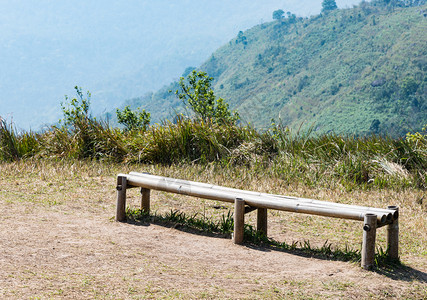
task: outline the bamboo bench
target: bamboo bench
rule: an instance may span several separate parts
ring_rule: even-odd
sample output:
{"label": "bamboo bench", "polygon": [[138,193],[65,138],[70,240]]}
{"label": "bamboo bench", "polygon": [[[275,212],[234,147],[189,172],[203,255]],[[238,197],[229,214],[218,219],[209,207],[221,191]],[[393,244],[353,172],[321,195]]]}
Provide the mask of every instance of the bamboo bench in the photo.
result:
{"label": "bamboo bench", "polygon": [[398,219],[399,215],[397,206],[390,206],[386,209],[344,204],[301,198],[255,192],[224,187],[203,183],[152,175],[147,173],[130,172],[129,174],[119,174],[117,178],[117,200],[116,221],[126,221],[126,189],[140,187],[142,196],[141,209],[150,212],[150,189],[214,200],[234,203],[234,226],[233,243],[238,244],[243,243],[244,221],[244,214],[257,209],[257,230],[267,234],[267,209],[271,209],[354,220],[363,221],[363,233],[361,266],[365,269],[371,269],[374,264],[376,229],[387,225],[387,245],[389,258],[398,259],[398,234],[399,230]]}

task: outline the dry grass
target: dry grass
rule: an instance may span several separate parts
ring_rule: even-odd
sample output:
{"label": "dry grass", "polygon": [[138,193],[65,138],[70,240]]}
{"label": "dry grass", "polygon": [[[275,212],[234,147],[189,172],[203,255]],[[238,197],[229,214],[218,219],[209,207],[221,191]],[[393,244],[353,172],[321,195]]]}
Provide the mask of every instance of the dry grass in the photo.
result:
{"label": "dry grass", "polygon": [[[255,173],[245,167],[223,168],[216,164],[163,166],[157,165],[125,165],[75,161],[29,160],[0,164],[1,244],[0,268],[5,276],[0,279],[0,297],[20,299],[55,298],[124,298],[128,299],[163,298],[259,298],[263,299],[278,298],[374,298],[379,299],[400,297],[414,299],[426,297],[427,245],[427,222],[426,191],[411,188],[399,190],[387,189],[353,189],[349,191],[338,185],[334,188],[326,189],[305,186],[299,182],[292,184],[270,176],[266,173]],[[361,271],[358,265],[338,261],[314,260],[291,253],[255,251],[245,247],[231,246],[229,240],[190,234],[187,241],[182,239],[188,235],[177,230],[152,226],[148,228],[112,222],[115,210],[115,175],[131,171],[143,171],[155,174],[204,182],[250,190],[306,197],[337,202],[383,207],[397,204],[400,209],[400,253],[404,267],[372,273]],[[360,248],[362,230],[360,222],[273,211],[269,211],[269,236],[288,243],[310,241],[311,245],[321,246],[327,240],[335,247]],[[153,192],[152,208],[161,214],[175,209],[190,214],[198,213],[208,218],[219,218],[231,208],[230,204],[158,192]],[[294,268],[308,267],[303,271],[294,272],[281,270],[280,256],[295,262]],[[128,205],[138,207],[140,199],[138,189],[129,190]],[[342,274],[338,277],[317,272],[317,266],[339,269]],[[190,252],[195,246],[200,248],[184,259],[170,249],[185,249]],[[378,244],[385,248],[385,227],[378,230]],[[153,232],[154,243],[141,242],[148,229]],[[223,251],[232,251],[233,257],[227,259],[214,251]],[[256,221],[252,213],[246,216],[251,225]],[[243,267],[238,263],[240,259],[246,260]],[[264,269],[262,259],[271,270]],[[293,264],[282,262],[288,269]],[[66,255],[76,258],[70,262]],[[57,250],[62,256],[54,256]]]}

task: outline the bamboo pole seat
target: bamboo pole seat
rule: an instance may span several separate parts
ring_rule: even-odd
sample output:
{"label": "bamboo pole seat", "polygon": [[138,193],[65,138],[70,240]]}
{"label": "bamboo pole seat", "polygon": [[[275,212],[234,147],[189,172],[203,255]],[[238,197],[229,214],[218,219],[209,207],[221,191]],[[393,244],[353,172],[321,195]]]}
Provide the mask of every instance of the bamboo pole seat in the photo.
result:
{"label": "bamboo pole seat", "polygon": [[153,175],[146,173],[131,172],[127,174],[119,174],[117,178],[117,200],[116,221],[126,221],[126,189],[140,187],[142,196],[141,203],[141,210],[150,211],[150,190],[156,190],[214,200],[234,203],[234,228],[233,241],[237,244],[243,243],[244,215],[250,211],[257,210],[257,230],[267,234],[267,210],[270,209],[338,218],[362,221],[363,225],[362,259],[361,266],[365,269],[371,269],[374,264],[376,229],[387,225],[388,256],[393,259],[398,259],[398,233],[399,229],[398,222],[399,213],[397,206],[390,206],[386,209],[363,206],[343,204],[304,198],[293,197],[242,190],[198,182],[177,179]]}

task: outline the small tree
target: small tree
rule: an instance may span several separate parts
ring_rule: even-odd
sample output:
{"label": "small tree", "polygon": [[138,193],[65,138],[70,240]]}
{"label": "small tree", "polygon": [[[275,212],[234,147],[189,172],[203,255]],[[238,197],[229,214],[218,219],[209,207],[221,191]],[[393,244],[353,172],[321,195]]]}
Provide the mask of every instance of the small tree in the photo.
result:
{"label": "small tree", "polygon": [[378,119],[374,119],[371,124],[369,130],[373,133],[379,133],[379,127],[381,123]]}
{"label": "small tree", "polygon": [[323,0],[322,5],[322,13],[327,13],[336,9],[337,9],[337,5],[335,1],[336,0]]}
{"label": "small tree", "polygon": [[412,77],[405,77],[402,82],[400,88],[402,96],[406,98],[407,97],[411,95],[415,94],[418,88],[418,84],[414,78]]}
{"label": "small tree", "polygon": [[181,77],[179,83],[180,89],[175,92],[179,99],[182,100],[185,105],[189,106],[196,116],[198,118],[204,121],[212,121],[216,123],[235,123],[239,118],[238,112],[233,111],[232,113],[229,109],[229,105],[221,98],[216,97],[211,87],[211,83],[213,78],[208,76],[206,72],[193,70],[192,73],[187,76],[187,78]]}
{"label": "small tree", "polygon": [[420,146],[424,146],[423,145],[427,146],[427,124],[425,124],[420,132],[416,132],[412,134],[413,133],[408,132],[406,136],[406,140],[409,142],[416,144]]}
{"label": "small tree", "polygon": [[247,45],[247,39],[243,32],[244,31],[239,31],[236,41],[236,44],[241,43],[245,45]]}
{"label": "small tree", "polygon": [[130,131],[138,129],[141,129],[145,131],[148,127],[150,123],[151,119],[151,115],[143,109],[140,111],[137,111],[141,109],[139,108],[135,111],[131,110],[129,105],[122,110],[116,108],[116,113],[119,124],[125,125],[125,131]]}
{"label": "small tree", "polygon": [[67,126],[73,125],[74,126],[80,121],[86,121],[89,117],[89,111],[91,99],[91,92],[87,91],[85,99],[81,87],[75,86],[77,97],[71,99],[67,96],[65,96],[65,103],[61,101],[61,106],[63,113],[64,119],[59,121],[62,122]]}
{"label": "small tree", "polygon": [[283,17],[284,13],[285,12],[281,9],[274,11],[272,16],[274,20],[281,20]]}

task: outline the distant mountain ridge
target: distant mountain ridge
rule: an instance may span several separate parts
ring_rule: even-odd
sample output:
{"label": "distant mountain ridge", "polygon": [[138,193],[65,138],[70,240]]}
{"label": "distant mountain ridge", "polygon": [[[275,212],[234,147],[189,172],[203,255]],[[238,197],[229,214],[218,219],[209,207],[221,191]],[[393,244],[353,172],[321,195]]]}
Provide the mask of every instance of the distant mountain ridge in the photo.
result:
{"label": "distant mountain ridge", "polygon": [[[405,7],[402,1],[362,2],[359,6],[349,9],[341,9],[308,18],[298,18],[290,14],[282,19],[256,26],[244,32],[216,51],[200,68],[215,78],[214,84],[215,92],[229,103],[231,109],[236,109],[242,117],[242,121],[250,123],[259,128],[268,128],[272,121],[295,129],[313,126],[318,133],[329,132],[356,134],[385,133],[395,135],[402,135],[411,130],[420,129],[427,120],[427,22],[425,1],[419,1],[415,7]],[[182,111],[182,105],[175,96],[167,91],[178,89],[175,82],[155,93],[127,101],[134,106],[141,106],[152,113],[154,121],[173,117],[176,111]]]}
{"label": "distant mountain ridge", "polygon": [[[207,1],[178,0],[174,1],[162,0],[153,1],[141,0],[116,1],[110,0],[97,1],[69,0],[59,1],[43,0],[37,1],[21,0],[17,1],[1,1],[0,18],[0,116],[15,123],[18,128],[38,130],[42,124],[52,124],[61,117],[60,102],[64,100],[64,95],[72,96],[76,85],[92,93],[92,107],[94,114],[113,109],[126,99],[142,95],[148,91],[156,90],[178,77],[187,66],[201,64],[216,49],[234,36],[240,30],[249,28],[271,18],[271,11],[284,2],[279,0],[263,1],[228,0]],[[289,8],[305,15],[319,11],[320,0],[288,0]],[[340,0],[343,6],[359,0]]]}

